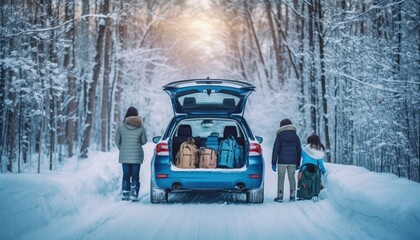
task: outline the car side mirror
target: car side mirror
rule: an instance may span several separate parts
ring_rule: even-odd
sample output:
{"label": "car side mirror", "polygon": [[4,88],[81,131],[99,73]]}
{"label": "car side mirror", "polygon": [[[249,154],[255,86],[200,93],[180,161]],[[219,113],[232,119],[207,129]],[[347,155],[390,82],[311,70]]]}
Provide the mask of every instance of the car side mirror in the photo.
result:
{"label": "car side mirror", "polygon": [[155,144],[159,142],[161,138],[161,136],[156,136],[154,137],[153,137],[152,141],[154,142],[152,143],[156,143]]}
{"label": "car side mirror", "polygon": [[256,136],[257,141],[261,144],[263,142],[263,138],[258,136]]}

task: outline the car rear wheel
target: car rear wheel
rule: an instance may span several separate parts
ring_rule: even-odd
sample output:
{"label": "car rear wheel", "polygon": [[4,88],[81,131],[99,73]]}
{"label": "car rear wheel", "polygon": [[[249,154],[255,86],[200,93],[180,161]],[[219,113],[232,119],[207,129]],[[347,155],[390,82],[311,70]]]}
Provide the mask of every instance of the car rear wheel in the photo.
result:
{"label": "car rear wheel", "polygon": [[263,203],[264,199],[264,187],[261,187],[263,188],[249,190],[246,194],[246,201],[249,203]]}
{"label": "car rear wheel", "polygon": [[154,187],[152,183],[151,182],[150,191],[150,197],[151,203],[157,204],[160,203],[167,203],[168,201],[168,193],[166,190],[162,189],[158,189]]}

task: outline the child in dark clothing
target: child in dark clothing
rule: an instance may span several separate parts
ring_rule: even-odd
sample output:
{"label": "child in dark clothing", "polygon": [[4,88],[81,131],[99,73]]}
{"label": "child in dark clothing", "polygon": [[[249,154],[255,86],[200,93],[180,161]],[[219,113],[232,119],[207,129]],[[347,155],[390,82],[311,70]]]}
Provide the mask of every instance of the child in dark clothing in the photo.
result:
{"label": "child in dark clothing", "polygon": [[273,171],[276,171],[278,166],[278,185],[277,196],[273,201],[281,202],[283,201],[284,189],[284,182],[286,171],[288,176],[290,187],[290,201],[295,201],[296,186],[295,175],[295,170],[300,166],[301,154],[301,145],[300,140],[296,132],[296,128],[289,119],[283,119],[280,123],[280,128],[277,130],[275,142],[273,147],[272,158],[272,167]]}

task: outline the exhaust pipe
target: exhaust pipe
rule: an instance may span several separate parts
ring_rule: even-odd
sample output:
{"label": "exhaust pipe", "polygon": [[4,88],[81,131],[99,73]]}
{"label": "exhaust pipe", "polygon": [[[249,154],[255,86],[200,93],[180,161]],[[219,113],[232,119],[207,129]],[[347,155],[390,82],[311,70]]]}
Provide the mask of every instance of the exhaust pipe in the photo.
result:
{"label": "exhaust pipe", "polygon": [[181,185],[182,187],[181,183],[177,182],[176,182],[172,184],[172,189],[175,190],[181,189]]}
{"label": "exhaust pipe", "polygon": [[245,190],[245,184],[243,183],[238,183],[235,185],[235,189],[244,190]]}

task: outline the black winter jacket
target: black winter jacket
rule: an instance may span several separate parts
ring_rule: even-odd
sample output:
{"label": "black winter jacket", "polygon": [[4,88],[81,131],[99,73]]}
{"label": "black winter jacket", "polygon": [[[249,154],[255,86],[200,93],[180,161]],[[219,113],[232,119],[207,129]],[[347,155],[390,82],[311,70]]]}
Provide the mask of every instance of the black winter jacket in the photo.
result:
{"label": "black winter jacket", "polygon": [[296,164],[296,166],[300,166],[301,156],[301,145],[300,140],[296,133],[296,128],[292,125],[286,125],[281,127],[281,128],[277,130],[277,135],[273,146],[272,159],[272,164]]}

